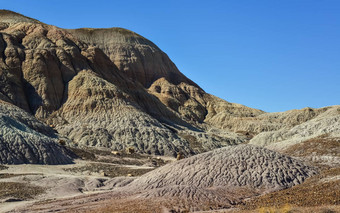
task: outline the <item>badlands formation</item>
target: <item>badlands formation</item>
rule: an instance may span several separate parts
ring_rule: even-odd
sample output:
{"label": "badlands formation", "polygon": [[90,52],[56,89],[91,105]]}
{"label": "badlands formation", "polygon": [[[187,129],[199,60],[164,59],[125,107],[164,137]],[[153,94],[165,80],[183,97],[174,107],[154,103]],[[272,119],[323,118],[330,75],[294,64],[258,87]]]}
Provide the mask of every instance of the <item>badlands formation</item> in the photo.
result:
{"label": "badlands formation", "polygon": [[[305,180],[315,181],[316,188],[327,182],[335,190],[325,199],[326,192],[315,197],[315,205],[339,209],[340,200],[339,168],[340,164],[340,106],[331,106],[318,109],[308,108],[275,113],[267,113],[238,104],[228,102],[205,92],[197,85],[180,72],[168,56],[153,43],[140,35],[122,28],[99,29],[62,29],[10,11],[0,9],[0,165],[0,193],[0,210],[18,212],[77,211],[87,212],[179,212],[231,208],[237,210],[264,207],[269,204],[277,207],[283,204],[269,196],[289,189],[298,194],[303,189]],[[31,194],[17,188],[10,191],[3,190],[19,184],[29,185],[37,193]],[[309,208],[312,204],[297,204],[286,195],[287,204]],[[55,166],[25,164],[60,164]]]}

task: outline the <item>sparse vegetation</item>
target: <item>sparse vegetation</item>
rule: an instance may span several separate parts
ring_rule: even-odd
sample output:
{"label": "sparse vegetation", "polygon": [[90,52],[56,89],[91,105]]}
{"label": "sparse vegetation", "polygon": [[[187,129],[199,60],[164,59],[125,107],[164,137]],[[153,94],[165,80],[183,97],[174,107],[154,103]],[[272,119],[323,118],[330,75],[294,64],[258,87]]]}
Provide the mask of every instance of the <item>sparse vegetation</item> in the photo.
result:
{"label": "sparse vegetation", "polygon": [[18,174],[4,173],[0,173],[0,179],[10,178],[20,176],[27,175],[29,174]]}
{"label": "sparse vegetation", "polygon": [[132,147],[127,147],[126,149],[126,153],[130,155],[135,153],[135,149]]}
{"label": "sparse vegetation", "polygon": [[15,177],[21,176],[34,175],[43,175],[40,173],[27,173],[21,174],[5,173],[0,173],[0,179],[10,178]]}
{"label": "sparse vegetation", "polygon": [[285,153],[291,155],[299,157],[303,157],[313,155],[327,155],[336,156],[340,157],[340,138],[328,138],[327,135],[322,136],[307,140],[301,143],[292,146],[285,150]]}
{"label": "sparse vegetation", "polygon": [[18,200],[27,200],[32,199],[36,196],[43,193],[45,191],[44,188],[36,186],[29,185],[24,183],[8,182],[0,182],[0,199],[14,198]]}
{"label": "sparse vegetation", "polygon": [[9,168],[8,167],[3,165],[0,165],[0,170],[4,170]]}
{"label": "sparse vegetation", "polygon": [[248,201],[243,205],[238,206],[241,208],[249,210],[254,209],[258,209],[264,207],[272,207],[279,208],[285,205],[295,206],[302,207],[308,207],[330,205],[340,205],[340,179],[332,179],[332,177],[336,177],[340,175],[340,168],[332,168],[323,170],[320,174],[312,177],[308,179],[303,183],[288,189],[275,192],[271,193],[252,199]]}
{"label": "sparse vegetation", "polygon": [[64,169],[65,171],[76,172],[88,172],[101,174],[105,174],[105,176],[109,177],[128,176],[128,174],[131,174],[131,176],[139,176],[144,174],[154,169],[135,169],[127,167],[122,167],[108,164],[92,163],[86,166],[73,168],[68,169]]}
{"label": "sparse vegetation", "polygon": [[204,150],[204,148],[203,148],[201,143],[198,141],[196,137],[188,134],[180,133],[179,136],[186,140],[189,144],[190,148],[191,148],[196,151],[199,152],[203,152]]}
{"label": "sparse vegetation", "polygon": [[110,163],[114,164],[127,165],[135,165],[140,166],[145,164],[149,162],[154,166],[158,167],[167,164],[161,159],[153,158],[153,157],[146,155],[144,155],[137,153],[128,154],[124,151],[119,151],[101,150],[93,148],[85,148],[79,149],[81,148],[68,147],[76,156],[77,157],[83,160],[87,160],[97,162]]}
{"label": "sparse vegetation", "polygon": [[[232,213],[336,213],[340,212],[340,206],[328,206],[308,207],[299,207],[287,205],[285,205],[281,207],[262,207],[257,209],[251,210],[241,210],[237,209],[229,211],[225,212]],[[222,213],[224,211],[218,211],[218,213]],[[212,213],[216,211],[211,211],[211,213]]]}
{"label": "sparse vegetation", "polygon": [[95,154],[84,149],[76,148],[72,147],[68,147],[68,149],[72,151],[76,156],[74,156],[84,160],[91,160],[95,161],[96,159],[96,158]]}
{"label": "sparse vegetation", "polygon": [[252,139],[256,134],[257,133],[246,131],[239,130],[237,131],[236,132],[236,133],[246,136],[248,140]]}
{"label": "sparse vegetation", "polygon": [[[166,54],[150,41],[131,31],[121,28],[64,30],[60,28],[43,24],[35,20],[10,11],[2,10],[1,36],[2,68],[0,72],[1,80],[0,121],[1,131],[1,163],[22,164],[32,163],[41,165],[11,165],[9,170],[5,164],[0,166],[0,202],[51,198],[55,205],[40,205],[49,212],[64,211],[117,212],[187,212],[235,207],[245,212],[316,212],[331,213],[340,211],[340,167],[340,142],[340,138],[328,138],[339,133],[339,106],[316,109],[308,108],[277,113],[269,113],[228,102],[208,94],[179,71]],[[259,145],[273,147],[272,142],[280,142],[277,150],[298,159],[288,157],[260,147],[242,145],[214,150],[227,145],[235,145],[251,140]],[[153,171],[155,167],[164,165],[168,156],[177,157],[178,161]],[[30,211],[31,205],[12,210],[15,212]],[[210,151],[192,158],[180,160],[186,156]],[[310,164],[322,163],[321,172]],[[150,154],[170,155],[163,157],[155,157]],[[61,140],[57,140],[57,133],[64,136]],[[142,175],[151,171],[142,177],[128,178]],[[327,132],[331,134],[316,137]],[[71,144],[78,148],[68,148]],[[34,63],[38,60],[47,63]],[[288,147],[293,143],[304,142]],[[79,73],[78,68],[85,68]]]}

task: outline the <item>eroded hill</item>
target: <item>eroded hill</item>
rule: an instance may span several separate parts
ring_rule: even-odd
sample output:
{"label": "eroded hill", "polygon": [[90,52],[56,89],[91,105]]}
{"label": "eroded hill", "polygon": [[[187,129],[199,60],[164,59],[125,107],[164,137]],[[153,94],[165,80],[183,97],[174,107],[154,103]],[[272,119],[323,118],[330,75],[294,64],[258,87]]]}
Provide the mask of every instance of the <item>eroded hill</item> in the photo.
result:
{"label": "eroded hill", "polygon": [[[277,113],[267,113],[238,104],[231,103],[206,93],[196,84],[181,73],[167,55],[149,40],[131,31],[120,28],[100,29],[87,28],[71,30],[66,30],[46,24],[10,11],[2,10],[0,14],[0,84],[0,99],[18,106],[48,124],[54,126],[57,131],[72,141],[73,145],[103,147],[120,150],[133,146],[137,152],[164,155],[175,155],[180,152],[186,155],[198,153],[229,145],[243,143],[260,133],[266,132],[253,139],[251,143],[265,143],[278,137],[273,131],[281,131],[280,135],[288,135],[284,132],[311,120],[322,114],[332,120],[336,113],[328,113],[329,108],[314,109],[308,108]],[[338,131],[338,127],[325,132]],[[258,142],[256,138],[268,138]]]}

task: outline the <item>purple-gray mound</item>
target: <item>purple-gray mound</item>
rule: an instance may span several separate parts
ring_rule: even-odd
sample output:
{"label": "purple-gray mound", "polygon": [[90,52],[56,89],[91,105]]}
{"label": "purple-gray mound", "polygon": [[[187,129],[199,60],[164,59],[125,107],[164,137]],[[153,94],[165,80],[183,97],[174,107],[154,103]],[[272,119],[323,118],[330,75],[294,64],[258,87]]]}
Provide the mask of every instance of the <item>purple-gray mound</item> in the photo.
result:
{"label": "purple-gray mound", "polygon": [[249,193],[261,194],[267,192],[288,188],[301,183],[307,178],[317,173],[315,168],[306,165],[302,162],[276,152],[263,148],[250,145],[236,145],[222,148],[188,158],[162,167],[146,174],[138,178],[128,185],[131,189],[137,189],[142,192],[141,197],[157,197],[168,196],[203,202],[212,202],[217,201],[222,203],[227,202],[232,203],[249,195]]}

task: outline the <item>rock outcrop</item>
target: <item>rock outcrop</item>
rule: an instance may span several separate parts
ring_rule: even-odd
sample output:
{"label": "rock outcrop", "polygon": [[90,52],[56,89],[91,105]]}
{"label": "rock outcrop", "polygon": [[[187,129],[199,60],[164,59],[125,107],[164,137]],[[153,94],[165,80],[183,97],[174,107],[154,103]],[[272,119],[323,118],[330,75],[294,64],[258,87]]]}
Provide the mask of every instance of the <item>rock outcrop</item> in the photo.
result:
{"label": "rock outcrop", "polygon": [[167,55],[149,40],[131,31],[119,28],[101,29],[83,29],[67,30],[52,26],[10,11],[0,10],[0,99],[21,108],[47,124],[55,126],[59,133],[73,140],[75,145],[104,147],[118,150],[133,146],[137,152],[176,156],[179,151],[188,156],[228,145],[243,143],[262,132],[285,131],[309,121],[325,112],[328,108],[295,110],[279,113],[267,113],[238,104],[231,103],[206,93],[197,85],[181,73]]}
{"label": "rock outcrop", "polygon": [[69,138],[80,146],[97,146],[118,149],[133,146],[137,152],[170,155],[176,155],[178,151],[188,155],[246,141],[247,137],[233,133],[227,130],[205,131],[213,127],[204,120],[221,112],[238,117],[254,116],[263,112],[240,105],[229,103],[206,93],[199,87],[180,72],[165,53],[154,44],[136,33],[121,28],[64,30],[9,11],[0,11],[0,84],[0,99],[18,106],[48,124],[55,126],[59,133]]}
{"label": "rock outcrop", "polygon": [[[286,125],[284,127],[274,131],[263,132],[255,136],[250,142],[252,144],[266,147],[272,149],[279,150],[283,150],[293,145],[300,143],[309,139],[321,136],[326,136],[332,138],[340,137],[340,106],[336,106],[328,107],[317,109],[312,109],[308,108],[302,110],[300,116],[294,117],[302,120],[289,118],[294,121],[296,125],[288,125],[292,122],[282,122],[282,125]],[[308,117],[311,119],[306,119],[305,115],[305,111],[309,112],[307,116]],[[312,114],[312,116],[308,116],[308,115]],[[288,117],[287,115],[284,117]]]}
{"label": "rock outcrop", "polygon": [[117,67],[121,71],[126,73],[128,77],[141,83],[147,89],[152,83],[161,78],[164,78],[173,84],[186,83],[198,87],[197,85],[181,73],[165,53],[158,48],[155,44],[138,34],[128,30],[120,28],[99,29],[83,28],[81,29],[67,30],[73,35],[84,43],[85,46],[93,46],[102,50]]}
{"label": "rock outcrop", "polygon": [[7,103],[0,101],[0,164],[20,164],[24,163],[41,164],[63,164],[72,163],[72,157],[70,156],[70,152],[60,145],[58,143],[59,139],[53,130],[37,120],[22,109]]}

